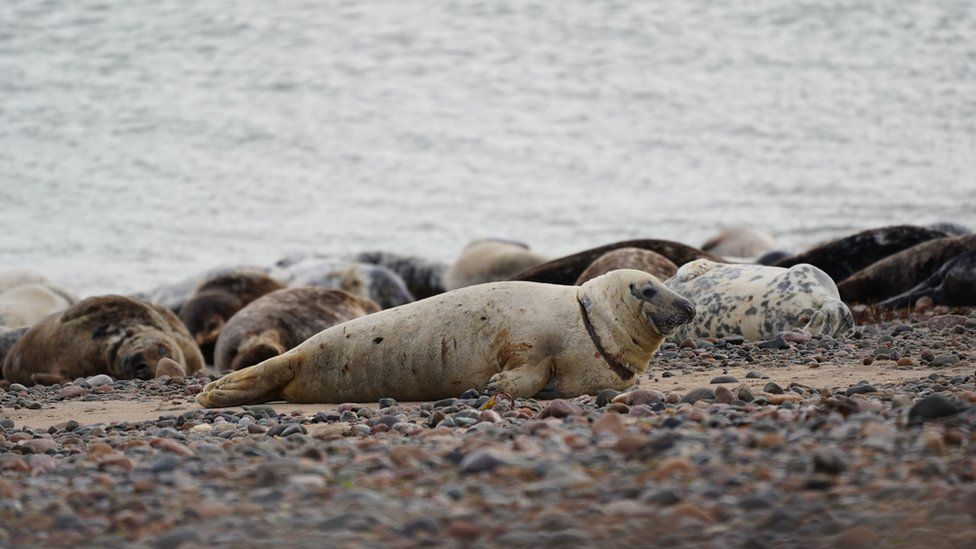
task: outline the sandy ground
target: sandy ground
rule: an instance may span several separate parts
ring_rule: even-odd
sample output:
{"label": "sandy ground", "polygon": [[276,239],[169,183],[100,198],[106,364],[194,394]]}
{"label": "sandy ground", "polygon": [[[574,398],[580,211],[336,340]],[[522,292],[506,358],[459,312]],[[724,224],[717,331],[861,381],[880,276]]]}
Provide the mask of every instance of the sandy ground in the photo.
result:
{"label": "sandy ground", "polygon": [[[786,365],[776,368],[764,368],[759,371],[769,379],[747,379],[746,374],[753,366],[730,366],[721,371],[701,372],[675,372],[674,377],[663,378],[655,371],[657,381],[644,378],[641,382],[641,387],[665,392],[674,391],[684,392],[695,387],[709,386],[712,378],[725,372],[737,378],[740,383],[724,385],[732,387],[742,383],[756,391],[772,380],[784,387],[793,382],[812,387],[847,387],[863,379],[877,385],[921,378],[933,373],[945,375],[972,374],[972,368],[967,366],[948,368],[899,368],[892,362],[876,362],[868,366],[859,363],[839,364],[824,364],[814,368],[804,365]],[[73,400],[60,402],[38,410],[22,409],[18,410],[2,409],[0,417],[13,419],[16,425],[41,430],[72,419],[87,424],[95,423],[130,422],[154,420],[163,415],[178,415],[188,410],[202,408],[191,400],[165,400],[156,397],[143,400],[115,400],[95,402]],[[287,414],[298,412],[307,415],[334,409],[335,404],[301,404],[273,403],[277,412]],[[418,403],[400,403],[406,407]],[[369,403],[375,408],[377,403]]]}

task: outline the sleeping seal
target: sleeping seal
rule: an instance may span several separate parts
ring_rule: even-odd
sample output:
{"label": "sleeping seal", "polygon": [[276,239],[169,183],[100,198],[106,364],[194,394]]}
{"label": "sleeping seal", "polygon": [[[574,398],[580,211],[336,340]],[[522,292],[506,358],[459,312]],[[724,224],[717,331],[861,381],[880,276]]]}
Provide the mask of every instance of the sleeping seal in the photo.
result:
{"label": "sleeping seal", "polygon": [[445,292],[443,278],[448,268],[447,264],[413,256],[405,256],[387,252],[373,251],[371,252],[363,252],[355,257],[356,261],[377,265],[391,270],[400,276],[413,296],[417,299],[422,299]]}
{"label": "sleeping seal", "polygon": [[444,275],[444,284],[447,291],[482,283],[506,280],[525,270],[543,263],[549,259],[531,251],[525,244],[499,239],[487,239],[470,242],[463,250],[461,254]]}
{"label": "sleeping seal", "polygon": [[186,373],[195,373],[203,367],[203,359],[197,346],[179,319],[168,309],[121,296],[108,295],[84,299],[61,313],[49,316],[29,329],[12,347],[3,364],[3,377],[10,382],[27,384],[42,383],[47,384],[105,373],[117,379],[149,379],[155,376],[155,369],[161,358],[170,358],[181,364]]}
{"label": "sleeping seal", "polygon": [[687,338],[721,337],[740,335],[751,341],[771,339],[784,330],[802,329],[813,334],[836,335],[845,333],[853,328],[853,318],[849,309],[839,298],[834,282],[822,271],[810,265],[797,265],[789,269],[756,265],[729,265],[700,260],[682,266],[674,277],[665,282],[666,286],[693,301],[699,313],[693,322],[678,329],[672,339],[679,342]]}
{"label": "sleeping seal", "polygon": [[909,307],[922,297],[930,297],[935,305],[958,306],[962,307],[976,306],[976,251],[960,254],[946,263],[927,279],[915,287],[899,295],[882,302],[880,306],[888,308],[896,308]]}
{"label": "sleeping seal", "polygon": [[602,255],[585,269],[576,281],[574,285],[580,285],[592,279],[612,271],[622,269],[631,269],[638,270],[652,274],[662,282],[674,275],[677,270],[677,266],[667,258],[655,252],[638,248],[621,248]]}
{"label": "sleeping seal", "polygon": [[456,395],[471,387],[483,387],[490,392],[506,392],[516,397],[569,397],[596,392],[606,387],[623,389],[633,385],[665,338],[694,317],[694,306],[649,274],[632,270],[617,270],[576,287],[520,282],[487,283],[462,289],[345,322],[321,332],[289,352],[227,375],[205,387],[197,400],[207,408],[283,399],[292,402],[321,402],[373,401],[386,396],[402,400],[431,400]]}
{"label": "sleeping seal", "polygon": [[723,230],[703,244],[701,249],[712,254],[725,258],[756,258],[776,247],[776,241],[769,234],[747,226],[735,226]]}
{"label": "sleeping seal", "polygon": [[226,323],[217,342],[214,354],[215,365],[219,371],[239,370],[283,353],[323,330],[343,322],[381,310],[375,303],[364,298],[354,296],[340,290],[307,287],[282,289],[260,297],[239,311]]}

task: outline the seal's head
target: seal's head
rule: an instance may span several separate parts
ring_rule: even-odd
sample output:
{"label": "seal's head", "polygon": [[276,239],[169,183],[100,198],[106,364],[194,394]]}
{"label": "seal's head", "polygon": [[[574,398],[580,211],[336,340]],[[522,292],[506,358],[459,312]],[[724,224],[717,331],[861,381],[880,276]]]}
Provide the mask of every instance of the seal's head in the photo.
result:
{"label": "seal's head", "polygon": [[185,303],[181,308],[179,314],[180,319],[185,325],[196,342],[203,349],[212,349],[226,321],[245,305],[240,298],[228,292],[209,290],[199,293]]}
{"label": "seal's head", "polygon": [[116,352],[115,358],[109,365],[109,374],[116,379],[140,379],[145,380],[154,378],[157,365],[162,358],[169,358],[179,363],[184,363],[184,356],[182,352],[170,337],[158,332],[141,333],[127,336]]}
{"label": "seal's head", "polygon": [[618,357],[625,367],[635,373],[643,372],[651,356],[663,341],[679,327],[690,322],[695,316],[695,306],[687,299],[669,289],[654,276],[646,272],[625,269],[612,271],[587,282],[580,287],[578,297],[601,344],[611,356]]}

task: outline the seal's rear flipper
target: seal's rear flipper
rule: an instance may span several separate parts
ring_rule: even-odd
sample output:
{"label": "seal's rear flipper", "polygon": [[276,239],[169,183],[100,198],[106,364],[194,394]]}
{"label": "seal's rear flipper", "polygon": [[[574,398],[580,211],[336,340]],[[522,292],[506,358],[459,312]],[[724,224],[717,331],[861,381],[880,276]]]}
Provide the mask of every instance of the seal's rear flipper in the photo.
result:
{"label": "seal's rear flipper", "polygon": [[300,363],[300,356],[285,354],[228,374],[217,380],[208,384],[197,397],[198,402],[205,407],[214,408],[266,402],[281,399],[281,390],[294,378]]}

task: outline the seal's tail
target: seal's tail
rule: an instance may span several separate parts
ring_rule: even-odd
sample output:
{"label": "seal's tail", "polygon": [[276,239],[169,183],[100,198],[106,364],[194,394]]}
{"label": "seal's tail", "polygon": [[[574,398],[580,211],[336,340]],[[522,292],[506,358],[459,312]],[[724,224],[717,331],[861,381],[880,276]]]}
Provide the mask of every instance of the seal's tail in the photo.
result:
{"label": "seal's tail", "polygon": [[288,353],[264,361],[259,364],[235,371],[205,386],[203,390],[197,397],[197,401],[202,405],[209,408],[225,407],[266,402],[281,399],[281,390],[294,379],[300,365],[301,357]]}

